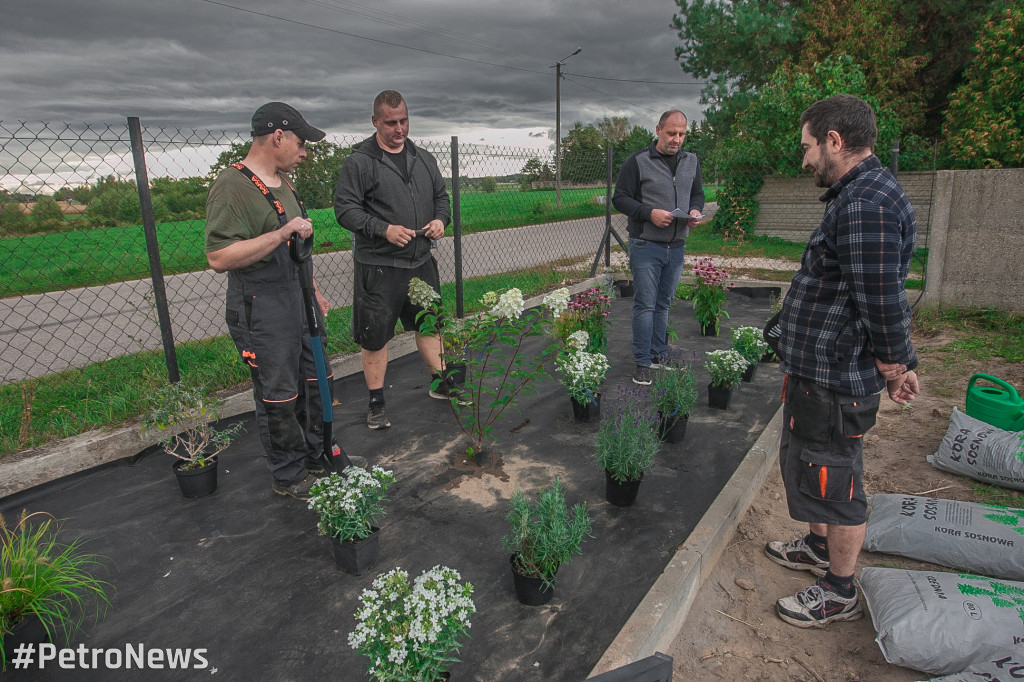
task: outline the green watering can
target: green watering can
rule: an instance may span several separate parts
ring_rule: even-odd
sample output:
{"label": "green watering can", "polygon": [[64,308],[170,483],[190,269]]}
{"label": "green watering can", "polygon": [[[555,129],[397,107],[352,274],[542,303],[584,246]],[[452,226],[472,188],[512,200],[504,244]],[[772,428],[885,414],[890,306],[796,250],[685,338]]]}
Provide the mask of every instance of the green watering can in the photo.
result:
{"label": "green watering can", "polygon": [[[982,373],[976,373],[970,378],[966,396],[966,413],[970,416],[1007,431],[1024,431],[1024,402],[1012,385],[993,376]],[[974,385],[980,379],[997,385],[998,386]]]}

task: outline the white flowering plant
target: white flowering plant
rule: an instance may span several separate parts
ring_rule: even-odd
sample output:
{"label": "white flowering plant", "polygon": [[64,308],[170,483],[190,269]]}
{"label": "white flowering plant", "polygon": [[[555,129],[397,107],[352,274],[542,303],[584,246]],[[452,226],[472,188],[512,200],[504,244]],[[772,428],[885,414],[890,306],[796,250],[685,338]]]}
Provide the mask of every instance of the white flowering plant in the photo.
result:
{"label": "white flowering plant", "polygon": [[453,654],[459,652],[461,638],[468,637],[475,606],[472,600],[473,586],[469,583],[461,583],[461,576],[456,570],[441,566],[436,566],[417,577],[410,586],[408,573],[399,567],[377,577],[369,589],[363,590],[360,599],[361,606],[355,615],[357,622],[356,629],[348,635],[349,645],[371,661],[367,671],[374,680],[394,682],[433,682],[441,678],[448,665],[459,660]]}
{"label": "white flowering plant", "polygon": [[735,349],[711,351],[707,352],[705,366],[710,376],[711,385],[717,388],[728,389],[740,381],[748,364],[746,359]]}
{"label": "white flowering plant", "polygon": [[[568,351],[560,353],[556,360],[556,369],[560,376],[560,380],[573,399],[582,404],[595,402],[599,387],[609,368],[609,363],[605,355],[599,352],[588,352],[571,346]],[[587,341],[583,341],[581,348],[587,348]],[[574,333],[586,336],[586,332],[581,331]]]}
{"label": "white flowering plant", "polygon": [[[569,306],[569,291],[563,287],[543,297],[542,307],[526,309],[522,292],[516,287],[502,293],[488,292],[478,301],[483,311],[465,320],[467,380],[464,388],[452,393],[450,405],[460,429],[472,441],[466,452],[471,456],[482,451],[496,421],[519,397],[536,391],[540,377],[550,377],[547,367],[555,349],[554,342],[546,344],[535,354],[527,354],[522,348],[527,338],[548,336],[553,319],[562,314]],[[456,360],[444,345],[444,315],[439,296],[429,286],[415,278],[410,283],[410,299],[425,309],[418,316],[421,334],[442,335],[442,361]]]}
{"label": "white flowering plant", "polygon": [[761,358],[770,347],[764,338],[761,328],[750,326],[738,327],[732,331],[733,348],[746,358],[748,365],[758,363]]}
{"label": "white flowering plant", "polygon": [[364,539],[372,534],[375,519],[384,515],[383,504],[387,490],[396,481],[392,471],[376,466],[370,471],[357,467],[348,467],[342,475],[335,473],[317,480],[310,489],[308,507],[319,515],[318,533],[344,541],[355,541]]}

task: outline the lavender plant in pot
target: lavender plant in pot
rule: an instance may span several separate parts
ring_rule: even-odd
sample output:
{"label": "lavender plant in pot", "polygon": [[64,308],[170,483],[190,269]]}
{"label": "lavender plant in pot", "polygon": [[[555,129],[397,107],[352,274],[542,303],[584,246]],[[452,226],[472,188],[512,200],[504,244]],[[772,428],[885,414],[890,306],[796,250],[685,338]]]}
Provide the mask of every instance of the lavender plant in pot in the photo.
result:
{"label": "lavender plant in pot", "polygon": [[655,372],[653,376],[652,393],[659,419],[658,434],[662,440],[671,443],[681,442],[684,438],[689,415],[697,399],[696,379],[691,365],[682,362],[682,353],[678,351],[670,351],[664,362],[673,369]]}
{"label": "lavender plant in pot", "polygon": [[596,446],[596,455],[599,465],[605,470],[606,486],[606,500],[618,506],[631,506],[635,501],[644,471],[652,465],[659,446],[658,419],[649,393],[638,386],[619,384],[615,399],[610,405],[598,431]]}

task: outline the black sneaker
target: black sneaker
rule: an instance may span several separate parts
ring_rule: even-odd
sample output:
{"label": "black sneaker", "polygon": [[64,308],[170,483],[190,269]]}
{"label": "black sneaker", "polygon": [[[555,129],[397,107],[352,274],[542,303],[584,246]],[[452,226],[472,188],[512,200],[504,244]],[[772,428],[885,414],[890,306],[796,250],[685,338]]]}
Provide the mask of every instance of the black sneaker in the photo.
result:
{"label": "black sneaker", "polygon": [[816,583],[805,588],[793,596],[779,599],[776,604],[776,613],[784,621],[800,628],[821,627],[833,621],[856,621],[864,615],[856,589],[849,599],[841,596],[820,578]]}
{"label": "black sneaker", "polygon": [[650,372],[651,368],[636,364],[632,378],[633,383],[640,385],[651,385],[652,381]]}
{"label": "black sneaker", "polygon": [[673,371],[677,370],[678,368],[670,366],[667,362],[665,358],[653,357],[650,369],[656,370],[660,370]]}
{"label": "black sneaker", "polygon": [[370,403],[367,418],[367,425],[370,429],[377,430],[389,428],[391,424],[387,416],[384,403],[381,402],[377,403]]}
{"label": "black sneaker", "polygon": [[272,485],[273,492],[282,496],[289,496],[301,501],[305,501],[309,499],[309,491],[312,486],[318,479],[312,474],[307,474],[303,479],[296,483],[285,485],[275,481]]}
{"label": "black sneaker", "polygon": [[828,559],[823,559],[816,554],[813,548],[806,540],[806,535],[790,542],[772,541],[765,545],[764,552],[773,562],[794,570],[807,570],[820,577],[824,576],[830,565]]}

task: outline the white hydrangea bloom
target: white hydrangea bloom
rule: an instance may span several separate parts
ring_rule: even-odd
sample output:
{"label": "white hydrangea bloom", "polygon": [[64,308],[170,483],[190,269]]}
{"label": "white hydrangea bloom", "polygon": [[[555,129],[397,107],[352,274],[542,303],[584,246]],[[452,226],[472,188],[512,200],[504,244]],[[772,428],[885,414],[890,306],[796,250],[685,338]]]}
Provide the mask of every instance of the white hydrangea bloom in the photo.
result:
{"label": "white hydrangea bloom", "polygon": [[570,296],[567,288],[563,287],[545,296],[543,300],[543,304],[550,309],[554,317],[560,316],[568,307],[569,300]]}
{"label": "white hydrangea bloom", "polygon": [[521,315],[524,309],[525,305],[521,290],[517,288],[511,288],[500,296],[497,302],[491,310],[491,313],[499,317],[506,317],[518,319]]}
{"label": "white hydrangea bloom", "polygon": [[578,330],[569,335],[566,341],[566,345],[571,348],[582,350],[585,350],[589,345],[590,336],[588,332],[584,330]]}
{"label": "white hydrangea bloom", "polygon": [[418,278],[412,278],[409,283],[409,288],[408,295],[411,303],[422,308],[426,308],[430,306],[434,300],[440,300],[441,296],[429,284]]}

